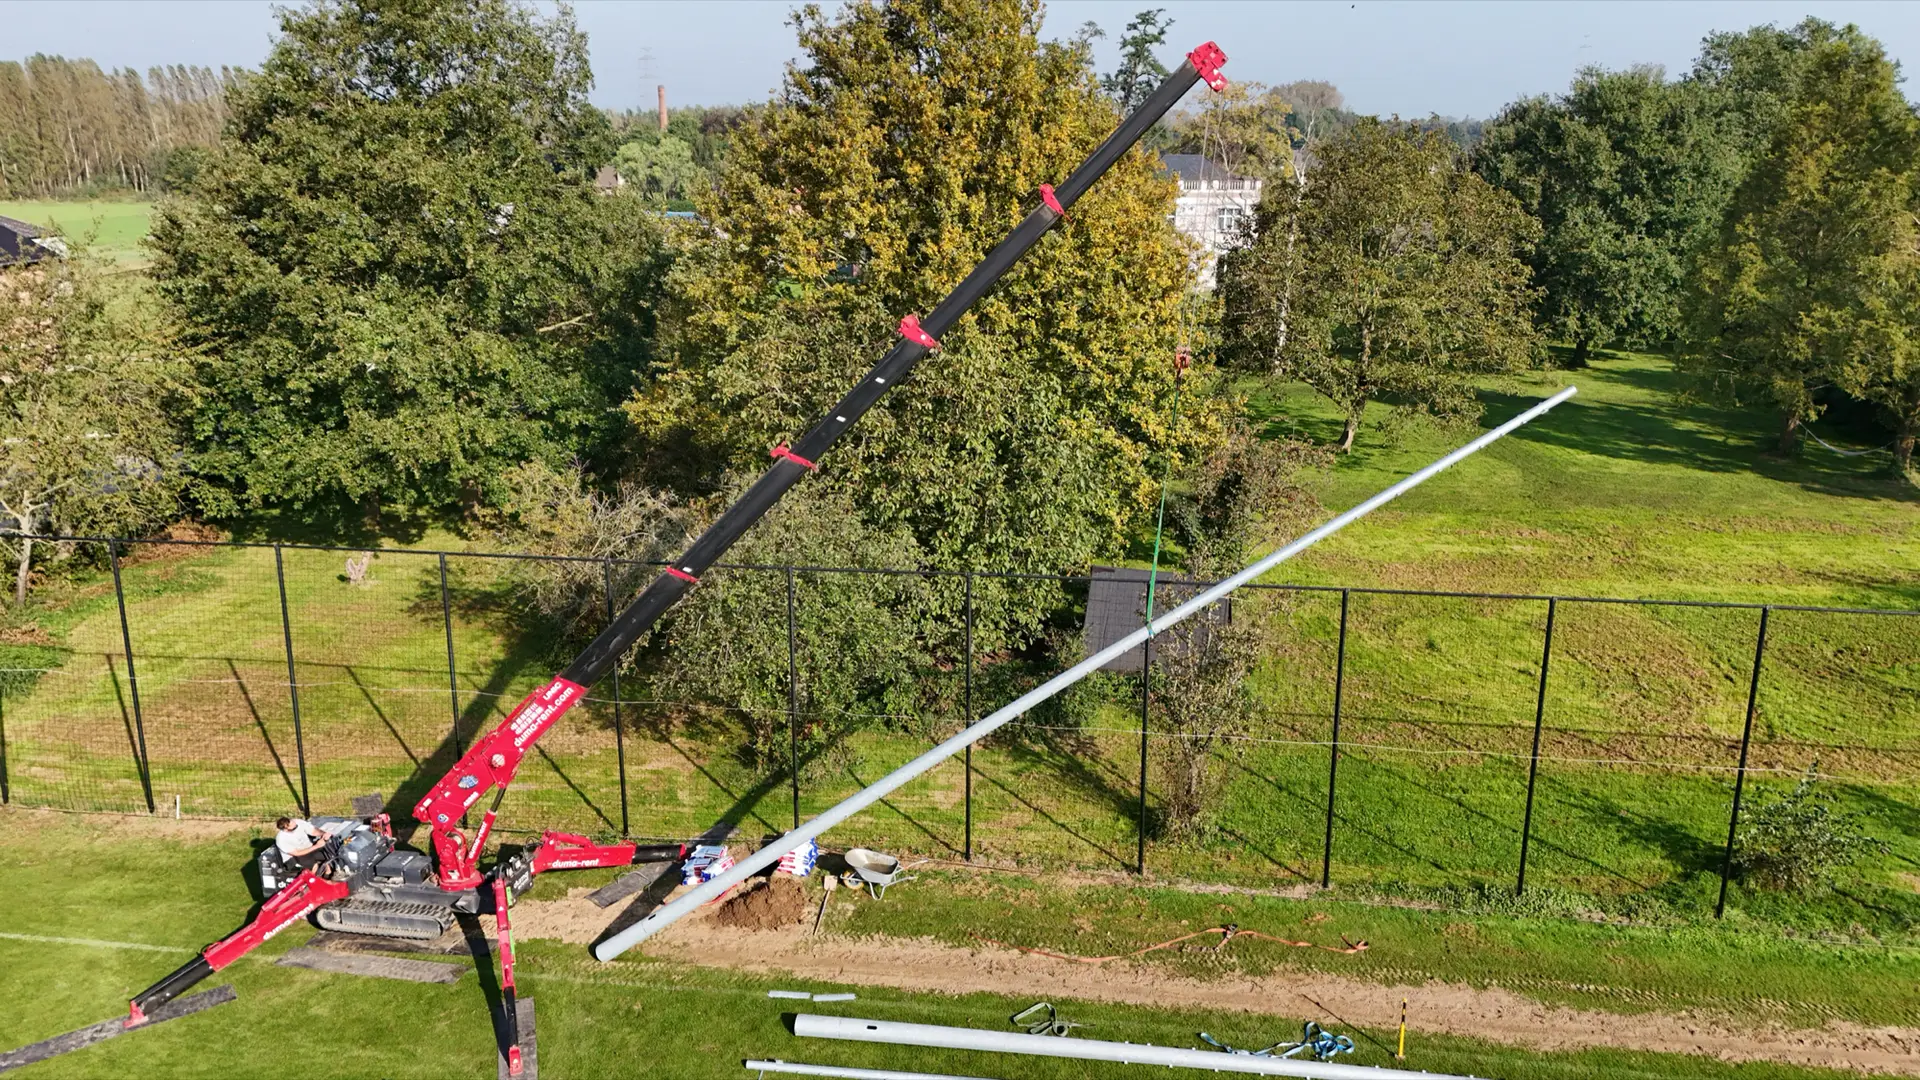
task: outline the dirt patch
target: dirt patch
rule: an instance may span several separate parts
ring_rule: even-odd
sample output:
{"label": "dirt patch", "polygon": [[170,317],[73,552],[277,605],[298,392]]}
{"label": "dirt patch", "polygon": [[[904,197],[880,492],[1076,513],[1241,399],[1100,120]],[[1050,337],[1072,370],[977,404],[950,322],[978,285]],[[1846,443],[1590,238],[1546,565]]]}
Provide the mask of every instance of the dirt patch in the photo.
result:
{"label": "dirt patch", "polygon": [[59,642],[47,634],[37,623],[29,622],[0,628],[0,645],[26,645],[57,646]]}
{"label": "dirt patch", "polygon": [[[1862,1026],[1835,1020],[1817,1029],[1795,1029],[1703,1010],[1623,1015],[1543,1004],[1510,990],[1428,981],[1393,985],[1320,973],[1278,971],[1265,975],[1202,980],[1175,974],[1153,965],[1121,962],[1094,967],[994,947],[960,948],[925,940],[866,938],[857,941],[809,936],[804,921],[746,935],[720,921],[720,909],[710,907],[680,922],[643,946],[647,955],[700,966],[770,973],[917,992],[1006,994],[1013,990],[1038,998],[1058,996],[1145,1006],[1233,1010],[1336,1025],[1392,1027],[1398,1023],[1401,997],[1411,1002],[1411,1031],[1483,1038],[1516,1046],[1555,1051],[1602,1047],[1701,1055],[1728,1061],[1769,1061],[1891,1075],[1920,1074],[1920,1028]],[[554,936],[583,945],[600,937],[608,916],[583,899],[524,903],[515,912],[515,932],[522,937]]]}
{"label": "dirt patch", "polygon": [[713,920],[721,926],[755,931],[774,930],[794,925],[807,917],[808,891],[804,883],[790,874],[776,873],[768,880],[744,892],[736,894],[718,909]]}
{"label": "dirt patch", "polygon": [[102,813],[79,814],[47,809],[23,810],[0,810],[0,820],[19,827],[83,827],[118,836],[193,841],[220,839],[251,828],[258,823],[246,820],[185,818],[179,819],[156,815],[121,815]]}
{"label": "dirt patch", "polygon": [[149,537],[144,542],[136,541],[127,546],[122,565],[128,565],[194,557],[206,553],[203,545],[223,542],[229,539],[226,533],[214,527],[189,520],[183,520],[171,524]]}

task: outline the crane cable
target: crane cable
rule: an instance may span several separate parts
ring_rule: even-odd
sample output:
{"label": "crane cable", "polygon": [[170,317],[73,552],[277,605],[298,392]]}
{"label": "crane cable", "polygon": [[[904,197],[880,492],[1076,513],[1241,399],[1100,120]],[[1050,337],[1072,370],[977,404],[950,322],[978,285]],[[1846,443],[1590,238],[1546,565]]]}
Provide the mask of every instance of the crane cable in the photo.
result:
{"label": "crane cable", "polygon": [[[1168,452],[1163,473],[1156,522],[1145,610],[1145,619],[1150,639],[1153,634],[1152,623],[1158,571],[1163,542],[1165,512],[1174,464],[1173,454]],[[1180,400],[1184,373],[1191,362],[1190,351],[1183,345],[1176,350],[1174,363],[1175,375],[1168,429],[1169,438],[1178,425],[1180,413]]]}
{"label": "crane cable", "polygon": [[[1223,189],[1236,192],[1228,197],[1240,215],[1249,213],[1245,198],[1233,184],[1239,161],[1231,152],[1219,122],[1219,103],[1211,99],[1200,109],[1202,163],[1200,173],[1201,190],[1206,190],[1212,168],[1217,162],[1223,175],[1219,179]],[[1168,428],[1169,439],[1178,426],[1184,373],[1190,365],[1195,331],[1191,295],[1180,301],[1180,342],[1175,353],[1175,381]],[[1145,610],[1145,620],[1150,642],[1154,635],[1152,621],[1157,590],[1157,578],[1164,537],[1164,520],[1175,456],[1169,451],[1163,474],[1156,523]],[[1217,264],[1217,257],[1208,251],[1202,258],[1213,257]]]}

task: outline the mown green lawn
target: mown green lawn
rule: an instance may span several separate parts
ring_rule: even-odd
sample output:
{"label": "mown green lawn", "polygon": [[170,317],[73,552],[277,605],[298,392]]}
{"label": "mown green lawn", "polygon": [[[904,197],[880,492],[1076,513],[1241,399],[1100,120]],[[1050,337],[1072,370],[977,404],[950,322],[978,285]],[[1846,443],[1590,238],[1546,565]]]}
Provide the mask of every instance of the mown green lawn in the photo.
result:
{"label": "mown green lawn", "polygon": [[55,229],[75,244],[86,242],[98,253],[124,265],[144,265],[148,257],[139,242],[148,234],[153,204],[146,201],[114,200],[103,201],[57,200],[0,200],[0,215]]}
{"label": "mown green lawn", "polygon": [[[10,1049],[120,1013],[127,997],[242,920],[251,905],[241,870],[251,851],[244,829],[219,838],[156,839],[152,826],[0,809],[0,868],[16,898],[0,936],[0,958],[17,993],[0,996],[0,1048]],[[430,986],[282,968],[270,964],[309,934],[298,924],[214,979],[237,986],[237,1002],[30,1067],[22,1077],[223,1076],[268,1071],[283,1061],[317,1077],[486,1075],[492,1067],[492,979],[470,974],[451,986]],[[537,940],[520,944],[520,992],[537,1000],[542,1074],[555,1079],[634,1075],[642,1070],[689,1078],[742,1076],[741,1059],[763,1057],[852,1066],[906,1068],[1024,1080],[1087,1076],[1084,1064],[974,1053],[923,1051],[795,1039],[781,1020],[794,1003],[766,999],[766,990],[795,983],[638,958],[597,965],[579,947]],[[911,902],[868,905],[838,933],[931,933],[948,938],[971,919],[1003,936],[1082,948],[1115,933],[1107,918],[1150,911],[1148,928],[1221,915],[1221,898],[1127,891],[1125,911],[1083,911],[1103,921],[1096,937],[1066,940],[1040,916],[1063,897],[1025,880],[962,900],[949,877],[903,886],[917,891]],[[1585,1077],[1727,1080],[1830,1080],[1846,1074],[1773,1065],[1730,1065],[1702,1058],[1616,1051],[1528,1052],[1423,1032],[1416,1017],[1408,1047],[1408,1067],[1521,1080]],[[1302,1019],[1056,1001],[1068,1017],[1095,1025],[1088,1036],[1194,1047],[1201,1029],[1234,1044],[1264,1044],[1286,1035]],[[946,995],[808,983],[817,992],[852,989],[855,1003],[802,1006],[809,1011],[996,1029],[1031,1000],[1010,984],[1007,994]],[[1312,931],[1357,930],[1374,933],[1380,965],[1432,963],[1407,928],[1336,907],[1335,919]],[[1723,962],[1712,941],[1661,957],[1653,942],[1619,944],[1624,986],[1653,966],[1676,976]],[[1495,920],[1453,920],[1457,927],[1487,936],[1475,952],[1492,954],[1465,977],[1498,969],[1514,928]],[[1230,897],[1225,907],[1250,926],[1299,917],[1304,909]],[[1809,989],[1784,1001],[1822,1000],[1835,965],[1813,949],[1778,959],[1812,965]],[[1389,1064],[1393,1031],[1344,1028],[1359,1044],[1354,1063]],[[1911,990],[1888,989],[1886,964],[1856,966],[1868,1010]],[[1100,1068],[1102,1077],[1149,1076],[1141,1067]],[[1745,965],[1731,973],[1735,987],[1747,977]],[[574,883],[542,881],[542,891]],[[1458,928],[1445,939],[1467,944]]]}
{"label": "mown green lawn", "polygon": [[[1920,565],[1911,557],[1920,534],[1920,488],[1890,473],[1885,455],[1845,459],[1812,444],[1792,460],[1772,454],[1775,418],[1764,408],[1738,408],[1677,396],[1689,386],[1666,358],[1608,352],[1588,370],[1538,373],[1507,380],[1482,394],[1488,427],[1569,383],[1580,387],[1576,398],[1304,556],[1287,574],[1289,580],[1344,585],[1920,608]],[[1464,440],[1463,433],[1418,425],[1385,432],[1388,409],[1375,405],[1355,447],[1316,488],[1329,508],[1349,506]],[[1250,410],[1270,431],[1326,443],[1339,432],[1331,409],[1303,385],[1250,385]],[[1816,423],[1830,443],[1849,445]]]}

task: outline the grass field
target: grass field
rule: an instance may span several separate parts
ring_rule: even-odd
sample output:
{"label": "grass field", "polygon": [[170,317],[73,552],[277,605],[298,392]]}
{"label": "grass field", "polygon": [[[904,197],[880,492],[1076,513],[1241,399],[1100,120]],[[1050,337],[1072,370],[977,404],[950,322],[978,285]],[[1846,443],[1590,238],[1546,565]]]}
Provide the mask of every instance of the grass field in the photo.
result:
{"label": "grass field", "polygon": [[[1580,397],[1274,575],[1280,582],[1920,608],[1920,504],[1912,487],[1864,459],[1766,457],[1766,415],[1675,401],[1676,375],[1658,358],[1613,355],[1577,377]],[[518,621],[519,604],[495,563],[450,559],[451,639],[442,623],[437,560],[395,549],[382,552],[365,587],[348,584],[340,553],[286,551],[283,564],[307,769],[299,772],[274,554],[263,549],[163,554],[136,546],[125,571],[129,616],[155,800],[190,814],[275,815],[308,790],[317,813],[377,789],[403,811],[464,744],[552,672],[552,651]],[[1712,911],[1757,625],[1756,612],[1566,604],[1559,608],[1527,880],[1558,908],[1663,924]],[[1356,595],[1351,599],[1332,865],[1336,893],[1471,908],[1514,888],[1545,606],[1539,602]],[[1914,942],[1920,926],[1920,635],[1907,619],[1777,612],[1770,625],[1747,798],[1780,792],[1813,762],[1884,846],[1833,889],[1807,901],[1733,890],[1735,920],[1848,940]],[[775,832],[792,821],[788,779],[758,775],[739,761],[739,729],[728,712],[653,701],[627,686],[622,747],[605,703],[575,712],[527,762],[506,809],[511,825],[685,838],[720,818]],[[1318,885],[1325,819],[1337,595],[1272,600],[1282,646],[1259,676],[1269,710],[1244,752],[1220,763],[1232,779],[1209,837],[1147,846],[1155,876],[1262,887]],[[33,631],[0,643],[0,667],[56,669],[2,701],[14,801],[79,809],[144,809],[128,680],[111,584],[97,575],[46,586]],[[1074,730],[1028,724],[974,753],[972,821],[975,856],[1012,868],[1131,868],[1135,856],[1138,743],[1134,684],[1111,678],[1089,688]],[[950,857],[965,849],[967,773],[956,760],[915,782],[833,840]],[[1327,506],[1346,506],[1462,440],[1460,433],[1409,429],[1388,442],[1371,428],[1320,486]],[[849,731],[843,753],[803,774],[801,813],[817,813],[926,745],[876,724]],[[1261,391],[1253,408],[1275,428],[1327,438],[1333,418],[1295,387]],[[975,681],[978,712],[1010,699],[1035,673],[986,664]],[[1488,390],[1490,423],[1568,378],[1551,374]],[[617,761],[624,750],[628,783],[623,814]]]}
{"label": "grass field", "polygon": [[148,257],[139,242],[148,234],[153,205],[144,201],[0,200],[0,215],[56,229],[73,243],[89,242],[98,253],[128,266],[144,265]]}
{"label": "grass field", "polygon": [[[15,897],[0,942],[9,985],[33,991],[0,996],[0,1049],[8,1049],[117,1014],[129,995],[171,969],[192,950],[232,929],[252,903],[239,868],[250,852],[245,829],[213,837],[106,819],[0,810],[0,866]],[[214,979],[236,985],[238,1002],[30,1067],[26,1077],[230,1076],[286,1061],[317,1077],[487,1075],[492,1055],[491,976],[429,986],[281,968],[270,964],[310,934],[298,924]],[[1022,1080],[1090,1075],[1075,1062],[797,1040],[785,1031],[781,1014],[795,1003],[767,1000],[766,989],[796,985],[776,974],[750,975],[637,957],[595,965],[579,946],[536,940],[521,943],[517,982],[538,1004],[542,1074],[553,1079],[631,1075],[648,1064],[675,1078],[737,1078],[743,1057],[771,1057],[850,1066],[908,1068]],[[1331,926],[1373,934],[1380,978],[1401,978],[1387,967],[1453,964],[1470,979],[1498,980],[1565,948],[1614,959],[1616,986],[1680,986],[1697,998],[1709,996],[1701,973],[1725,971],[1729,993],[1785,994],[1774,1005],[1820,1001],[1840,990],[1848,962],[1836,951],[1735,939],[1639,936],[1602,926],[1542,931],[1516,922],[1333,906]],[[968,892],[950,875],[936,875],[828,930],[839,939],[951,933],[969,922],[1010,938],[1084,948],[1121,937],[1120,918],[1140,916],[1124,938],[1227,914],[1268,928],[1297,922],[1310,908],[1289,901],[1128,890],[1124,910],[1078,909],[1101,920],[1093,934],[1065,940],[1046,917],[1066,905],[1110,898],[1022,879]],[[1733,1065],[1702,1057],[1614,1050],[1532,1052],[1423,1031],[1416,1013],[1406,1067],[1523,1080],[1597,1077],[1696,1080],[1830,1080],[1850,1074],[1761,1063]],[[1217,1010],[1155,1009],[1056,999],[1064,1015],[1093,1025],[1086,1036],[1195,1047],[1201,1029],[1237,1045],[1265,1045],[1307,1018]],[[1004,1017],[1032,1002],[1010,973],[1005,993],[948,995],[807,982],[815,992],[852,988],[859,1001],[803,1010],[1004,1030]],[[1913,1003],[1912,969],[1878,956],[1850,962],[1858,990],[1839,1016],[1895,1015]],[[1389,1064],[1393,1031],[1340,1026],[1358,1045],[1353,1064]],[[1168,962],[1220,977],[1271,968],[1226,961],[1168,955]],[[558,874],[539,883],[534,901],[579,882]],[[1166,1075],[1136,1067],[1101,1067],[1101,1077]],[[1786,983],[1789,964],[1809,970],[1804,985]]]}

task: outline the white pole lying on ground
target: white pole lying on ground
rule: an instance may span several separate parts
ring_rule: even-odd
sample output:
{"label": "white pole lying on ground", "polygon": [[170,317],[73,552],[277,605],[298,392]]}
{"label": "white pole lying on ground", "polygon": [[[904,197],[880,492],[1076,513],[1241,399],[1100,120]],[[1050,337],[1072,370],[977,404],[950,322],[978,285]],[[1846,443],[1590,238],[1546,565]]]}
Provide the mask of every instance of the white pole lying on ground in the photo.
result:
{"label": "white pole lying on ground", "polygon": [[770,1060],[746,1060],[743,1066],[750,1071],[757,1071],[764,1077],[767,1073],[840,1078],[847,1080],[986,1080],[984,1078],[892,1070],[828,1066]]}
{"label": "white pole lying on ground", "polygon": [[973,1050],[1045,1056],[1117,1063],[1150,1065],[1319,1080],[1468,1080],[1464,1078],[1406,1070],[1163,1046],[831,1016],[801,1014],[794,1017],[794,1033],[798,1036],[947,1049]]}
{"label": "white pole lying on ground", "polygon": [[1166,629],[1193,615],[1255,578],[1541,415],[1573,395],[1577,389],[1571,385],[1220,582],[1066,670],[790,832],[776,842],[740,859],[733,867],[593,946],[593,956],[607,962],[773,863],[786,854],[890,794],[909,781]]}

